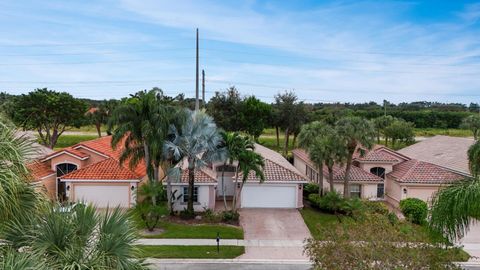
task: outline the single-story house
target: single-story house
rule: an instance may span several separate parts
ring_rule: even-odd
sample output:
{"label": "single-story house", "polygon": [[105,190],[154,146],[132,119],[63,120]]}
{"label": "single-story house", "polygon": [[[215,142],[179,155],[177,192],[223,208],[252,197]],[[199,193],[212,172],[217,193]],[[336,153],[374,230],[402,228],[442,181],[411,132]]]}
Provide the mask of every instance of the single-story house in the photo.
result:
{"label": "single-story house", "polygon": [[[373,200],[385,200],[394,206],[398,206],[400,200],[412,197],[419,198],[428,202],[436,191],[442,186],[464,178],[465,174],[445,167],[412,158],[398,151],[395,151],[386,147],[377,145],[363,156],[361,156],[357,153],[354,157],[351,170],[350,195]],[[318,171],[309,158],[308,154],[302,149],[293,149],[294,164],[297,169],[306,175],[313,182],[318,182]],[[345,172],[345,165],[341,166],[334,165],[334,182],[336,191],[343,194],[343,183]],[[324,186],[327,191],[329,186],[327,181],[328,173],[324,166]]]}
{"label": "single-story house", "polygon": [[[146,170],[143,162],[139,163],[137,167],[132,169],[126,164],[120,165],[119,159],[122,148],[111,149],[111,136],[107,136],[74,145],[55,152],[27,164],[32,173],[32,184],[38,188],[45,191],[51,199],[62,201],[81,201],[93,204],[100,208],[119,206],[127,208],[133,206],[136,201],[138,186],[147,181]],[[303,207],[302,189],[307,180],[299,171],[278,153],[260,145],[256,145],[255,151],[263,156],[265,163],[265,180],[262,184],[253,173],[249,174],[241,194],[238,195],[238,206],[245,208],[299,208]],[[235,167],[227,165],[223,178],[221,173],[223,164],[217,163],[195,171],[194,207],[197,212],[215,208],[216,201],[221,199],[224,193],[230,200],[235,192],[239,192],[240,183],[234,183]],[[185,209],[188,198],[188,171],[184,167],[178,180],[172,180],[173,191],[177,199],[174,203],[174,209],[179,211]]]}

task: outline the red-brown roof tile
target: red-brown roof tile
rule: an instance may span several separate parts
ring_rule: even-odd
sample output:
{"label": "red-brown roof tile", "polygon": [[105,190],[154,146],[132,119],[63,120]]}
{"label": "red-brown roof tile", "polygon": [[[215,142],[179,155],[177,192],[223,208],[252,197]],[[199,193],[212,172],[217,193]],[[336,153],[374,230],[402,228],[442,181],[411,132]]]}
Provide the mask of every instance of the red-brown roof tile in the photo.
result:
{"label": "red-brown roof tile", "polygon": [[392,154],[385,152],[387,151],[381,151],[376,150],[368,152],[364,157],[359,157],[358,159],[359,161],[372,162],[389,162],[394,163],[399,161],[399,159]]}
{"label": "red-brown roof tile", "polygon": [[120,165],[119,161],[112,158],[109,158],[102,161],[95,163],[72,172],[61,177],[61,179],[89,180],[129,180],[140,179],[139,175],[136,175],[130,170]]}
{"label": "red-brown roof tile", "polygon": [[31,174],[34,179],[32,180],[39,180],[39,179],[50,175],[55,173],[51,168],[48,163],[46,163],[38,161],[34,161],[28,164],[27,163],[27,167],[31,173]]}
{"label": "red-brown roof tile", "polygon": [[465,176],[451,171],[447,169],[434,164],[413,159],[398,164],[393,166],[393,171],[388,174],[388,176],[395,178],[396,181],[406,183],[433,184],[447,184],[465,178]]}
{"label": "red-brown roof tile", "polygon": [[[200,169],[195,169],[194,171],[194,175],[195,183],[215,183],[217,182],[215,178],[211,176],[207,173]],[[183,169],[181,175],[181,182],[184,183],[188,183],[189,179],[189,174],[188,169]]]}
{"label": "red-brown roof tile", "polygon": [[[280,165],[272,160],[266,159],[264,161],[265,164],[263,172],[265,180],[265,182],[274,181],[274,182],[287,181],[285,182],[294,181],[306,181],[306,179],[298,173],[285,167]],[[252,170],[247,177],[247,181],[260,181],[260,178],[256,176]],[[243,175],[239,174],[239,179],[241,179]]]}

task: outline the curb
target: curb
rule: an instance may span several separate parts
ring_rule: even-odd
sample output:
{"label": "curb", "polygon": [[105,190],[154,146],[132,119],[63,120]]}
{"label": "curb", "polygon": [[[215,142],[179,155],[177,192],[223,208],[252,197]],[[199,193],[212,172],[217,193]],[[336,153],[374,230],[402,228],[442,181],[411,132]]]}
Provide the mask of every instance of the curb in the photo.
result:
{"label": "curb", "polygon": [[203,264],[201,263],[208,264],[212,263],[221,264],[243,264],[247,263],[252,264],[294,264],[311,265],[311,262],[307,260],[281,260],[249,259],[162,259],[148,258],[147,261],[149,263],[164,263],[187,264]]}

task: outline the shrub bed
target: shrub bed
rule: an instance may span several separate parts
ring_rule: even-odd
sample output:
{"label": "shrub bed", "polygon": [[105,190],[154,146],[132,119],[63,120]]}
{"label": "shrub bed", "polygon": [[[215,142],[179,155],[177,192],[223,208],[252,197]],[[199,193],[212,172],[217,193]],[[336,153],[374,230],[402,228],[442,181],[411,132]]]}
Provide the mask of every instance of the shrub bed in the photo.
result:
{"label": "shrub bed", "polygon": [[400,203],[400,208],[402,212],[406,219],[413,223],[418,224],[423,224],[425,221],[427,217],[428,212],[428,208],[427,204],[423,201],[419,199],[415,198],[406,198],[408,199],[401,200]]}

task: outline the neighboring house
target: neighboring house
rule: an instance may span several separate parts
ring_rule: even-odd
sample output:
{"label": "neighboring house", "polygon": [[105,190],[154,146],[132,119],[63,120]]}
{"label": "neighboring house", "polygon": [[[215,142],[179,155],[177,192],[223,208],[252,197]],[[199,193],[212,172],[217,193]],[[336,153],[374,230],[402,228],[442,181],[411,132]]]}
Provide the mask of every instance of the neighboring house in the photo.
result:
{"label": "neighboring house", "polygon": [[467,152],[469,148],[476,141],[472,138],[454,137],[438,135],[437,136],[431,137],[399,150],[398,152],[415,159],[432,163],[441,166],[466,174],[470,174],[468,163],[468,159]]}
{"label": "neighboring house", "polygon": [[[147,181],[146,170],[143,161],[136,168],[130,169],[127,164],[121,166],[119,162],[121,147],[115,150],[111,149],[111,135],[100,138],[83,142],[58,151],[36,160],[28,165],[32,173],[32,184],[45,191],[51,199],[62,201],[81,201],[94,204],[100,208],[119,206],[127,208],[135,204],[138,186]],[[256,152],[262,155],[265,160],[265,182],[261,183],[253,173],[249,174],[241,195],[238,199],[238,206],[246,208],[299,208],[303,207],[302,189],[307,180],[299,171],[278,153],[260,145],[256,145]],[[221,164],[212,164],[208,167],[195,171],[194,207],[196,211],[203,211],[207,209],[214,209],[217,200],[221,201],[223,195],[222,190]],[[174,203],[174,209],[178,211],[186,208],[188,184],[188,171],[184,167],[179,179],[172,181],[173,191],[177,199]],[[239,189],[239,183],[234,182],[235,170],[234,166],[227,165],[225,175],[223,180],[226,187],[226,196],[230,199]]]}
{"label": "neighboring house", "polygon": [[40,144],[37,142],[37,138],[33,132],[23,131],[17,131],[16,134],[17,137],[23,137],[28,139],[32,144],[32,150],[28,155],[26,158],[29,160],[34,160],[45,156],[54,152],[55,151],[45,146]]}
{"label": "neighboring house", "polygon": [[[350,195],[363,198],[377,200],[382,198],[394,206],[398,206],[400,200],[407,198],[414,197],[429,201],[434,193],[442,186],[464,178],[465,175],[457,171],[427,162],[414,159],[406,155],[383,146],[376,146],[362,157],[357,154],[354,158],[351,171]],[[309,158],[307,153],[302,149],[293,149],[294,164],[297,169],[306,174],[312,182],[317,182],[318,176],[317,170]],[[335,188],[338,192],[343,193],[343,181],[345,173],[345,166],[334,166],[334,178]],[[328,172],[324,167],[324,187],[328,190]]]}
{"label": "neighboring house", "polygon": [[95,204],[98,208],[113,207],[118,206],[128,208],[135,203],[138,184],[146,179],[146,170],[143,162],[133,169],[120,165],[119,160],[121,148],[115,150],[111,149],[111,135],[93,140],[83,142],[63,149],[36,160],[28,165],[33,177],[32,182],[38,189],[45,190],[49,197],[54,200],[65,201],[82,201]]}
{"label": "neighboring house", "polygon": [[[259,153],[264,159],[265,164],[264,171],[265,180],[262,184],[252,171],[248,176],[241,194],[238,195],[238,207],[245,208],[299,208],[303,207],[303,185],[308,182],[305,177],[291,164],[280,154],[263,146],[255,144],[255,152]],[[216,202],[223,204],[222,175],[223,163],[216,163],[195,172],[194,207],[195,211],[202,211],[208,208],[214,210]],[[188,171],[184,167],[179,181],[172,180],[173,189],[179,199],[174,202],[174,210],[179,211],[185,209],[188,198]],[[239,174],[237,185],[235,185],[235,165],[226,165],[223,181],[225,186],[225,195],[230,201],[234,193],[239,191],[242,175]]]}

